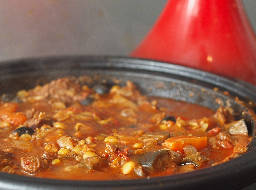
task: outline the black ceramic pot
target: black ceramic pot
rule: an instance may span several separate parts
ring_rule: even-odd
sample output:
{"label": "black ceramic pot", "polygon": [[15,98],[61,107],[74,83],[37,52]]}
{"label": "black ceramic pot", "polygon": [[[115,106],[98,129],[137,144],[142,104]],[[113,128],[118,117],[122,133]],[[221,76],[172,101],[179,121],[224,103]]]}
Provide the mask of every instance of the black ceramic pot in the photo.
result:
{"label": "black ceramic pot", "polygon": [[[144,94],[171,98],[199,104],[215,110],[219,106],[216,102],[216,98],[223,101],[224,105],[228,102],[235,109],[236,117],[245,119],[251,136],[254,136],[255,126],[252,113],[247,112],[248,106],[237,103],[233,97],[238,97],[246,102],[249,100],[256,102],[256,89],[249,84],[238,81],[230,80],[208,73],[176,65],[147,60],[142,60],[129,58],[111,57],[81,56],[74,56],[72,57],[61,57],[43,58],[25,59],[0,63],[0,85],[1,93],[13,94],[18,90],[32,88],[37,84],[41,84],[58,77],[76,75],[74,76],[85,75],[91,76],[95,81],[119,79],[122,83],[129,79],[137,84]],[[130,180],[96,181],[76,181],[44,179],[0,173],[0,189],[6,190],[7,189],[11,190],[15,189],[20,190],[44,189],[48,190],[57,189],[68,190],[72,189],[114,190],[120,189],[124,190],[147,189],[151,190],[174,189],[184,190],[189,189],[239,189],[256,181],[256,153],[255,140],[253,140],[249,147],[249,151],[240,157],[220,165],[187,173],[164,177],[160,177],[148,179]],[[231,95],[224,95],[222,91],[228,91]],[[220,90],[214,90],[215,86]]]}

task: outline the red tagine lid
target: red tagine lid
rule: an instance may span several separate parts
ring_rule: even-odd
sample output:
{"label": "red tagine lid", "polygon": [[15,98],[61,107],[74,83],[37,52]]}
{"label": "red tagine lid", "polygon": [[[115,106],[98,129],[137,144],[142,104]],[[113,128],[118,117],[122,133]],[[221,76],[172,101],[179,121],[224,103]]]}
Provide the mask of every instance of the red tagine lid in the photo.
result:
{"label": "red tagine lid", "polygon": [[256,85],[256,37],[248,20],[241,0],[169,0],[166,6],[155,25],[140,45],[132,52],[132,56],[137,57],[154,59],[164,61],[168,61],[230,77],[240,79]]}

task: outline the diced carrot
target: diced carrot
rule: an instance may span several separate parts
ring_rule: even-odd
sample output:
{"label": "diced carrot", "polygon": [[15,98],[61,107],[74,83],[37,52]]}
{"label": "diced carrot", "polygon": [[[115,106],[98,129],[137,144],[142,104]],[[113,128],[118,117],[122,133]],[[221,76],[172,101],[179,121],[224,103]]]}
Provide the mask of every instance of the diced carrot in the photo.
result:
{"label": "diced carrot", "polygon": [[162,145],[169,149],[173,150],[174,151],[178,151],[183,152],[183,148],[188,145],[192,145],[193,146],[199,150],[205,148],[207,145],[207,137],[203,137],[187,136],[181,136],[179,137],[172,137],[167,139]]}

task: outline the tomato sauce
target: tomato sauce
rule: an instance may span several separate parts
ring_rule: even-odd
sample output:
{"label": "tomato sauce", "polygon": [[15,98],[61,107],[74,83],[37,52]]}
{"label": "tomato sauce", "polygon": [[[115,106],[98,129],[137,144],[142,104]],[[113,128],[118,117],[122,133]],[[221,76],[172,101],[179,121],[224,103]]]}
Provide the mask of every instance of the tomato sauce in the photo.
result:
{"label": "tomato sauce", "polygon": [[232,108],[228,107],[221,107],[216,111],[197,105],[165,98],[153,97],[147,97],[140,93],[132,82],[127,81],[126,85],[114,85],[110,86],[103,83],[92,85],[87,84],[83,77],[71,77],[58,79],[42,86],[37,86],[29,91],[22,90],[17,93],[18,102],[8,101],[0,101],[0,160],[0,171],[15,174],[47,178],[77,180],[98,180],[131,179],[170,175],[188,172],[222,163],[238,156],[247,151],[247,146],[251,139],[248,135],[247,127],[244,120],[234,120]]}

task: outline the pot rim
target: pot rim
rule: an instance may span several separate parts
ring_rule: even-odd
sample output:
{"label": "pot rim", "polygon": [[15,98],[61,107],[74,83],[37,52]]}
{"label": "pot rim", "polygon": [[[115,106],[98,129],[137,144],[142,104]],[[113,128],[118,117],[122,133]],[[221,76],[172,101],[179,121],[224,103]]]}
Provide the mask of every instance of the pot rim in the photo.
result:
{"label": "pot rim", "polygon": [[[252,171],[256,169],[256,148],[252,148],[250,152],[245,153],[237,158],[231,160],[222,164],[202,169],[187,173],[168,176],[131,180],[114,180],[110,181],[95,180],[91,181],[73,180],[61,180],[29,177],[3,173],[0,173],[0,186],[3,188],[10,189],[19,187],[19,189],[33,189],[37,187],[49,189],[54,189],[58,188],[63,189],[68,189],[72,187],[76,189],[118,189],[122,187],[122,189],[137,189],[144,188],[151,189],[174,188],[182,187],[191,188],[199,183],[204,183],[211,184],[214,188],[214,184],[221,180],[227,180],[226,183],[232,184],[235,180],[247,178],[249,182],[253,179],[256,179],[256,172]],[[225,78],[217,75],[183,66],[162,62],[145,59],[111,56],[88,56],[81,55],[77,56],[61,56],[34,58],[29,58],[0,62],[0,69],[3,70],[21,64],[25,65],[25,67],[20,69],[26,72],[26,65],[35,62],[42,64],[49,62],[65,62],[65,63],[82,60],[82,65],[85,62],[91,62],[89,68],[102,67],[110,69],[114,66],[117,69],[130,69],[138,71],[146,70],[151,72],[167,74],[173,74],[184,77],[192,78],[197,81],[201,81],[227,90],[256,102],[256,88],[248,83],[236,80]],[[227,179],[228,174],[234,176],[231,181]],[[41,69],[40,64],[38,69]]]}

